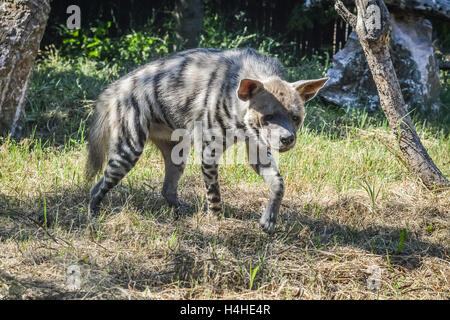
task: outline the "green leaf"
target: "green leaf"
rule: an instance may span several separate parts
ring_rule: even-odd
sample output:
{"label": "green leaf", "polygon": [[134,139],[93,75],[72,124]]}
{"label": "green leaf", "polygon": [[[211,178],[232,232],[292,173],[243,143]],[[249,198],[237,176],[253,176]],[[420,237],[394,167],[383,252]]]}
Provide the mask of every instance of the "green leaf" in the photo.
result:
{"label": "green leaf", "polygon": [[259,265],[252,270],[251,265],[250,268],[251,274],[250,285],[249,289],[252,290],[253,285],[256,274],[259,268]]}
{"label": "green leaf", "polygon": [[400,233],[400,237],[398,246],[396,251],[395,254],[399,254],[403,251],[406,239],[407,233],[406,229],[403,229]]}

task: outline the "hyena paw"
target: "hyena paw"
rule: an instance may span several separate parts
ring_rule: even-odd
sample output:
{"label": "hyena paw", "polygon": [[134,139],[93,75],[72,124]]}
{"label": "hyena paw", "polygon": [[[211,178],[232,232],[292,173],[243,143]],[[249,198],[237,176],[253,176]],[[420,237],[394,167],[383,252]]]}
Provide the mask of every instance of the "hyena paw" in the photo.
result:
{"label": "hyena paw", "polygon": [[214,203],[212,204],[205,201],[202,206],[201,211],[204,213],[215,215],[219,215],[222,211],[222,207],[220,203]]}
{"label": "hyena paw", "polygon": [[271,235],[274,233],[275,229],[276,219],[274,219],[274,217],[275,215],[269,212],[265,212],[262,216],[260,220],[260,224],[263,230],[264,231],[270,235]]}
{"label": "hyena paw", "polygon": [[165,198],[166,200],[166,201],[170,207],[173,207],[177,209],[182,209],[186,207],[186,205],[181,201],[177,198],[173,199],[169,198]]}
{"label": "hyena paw", "polygon": [[177,209],[181,209],[185,207],[186,207],[184,203],[180,201],[177,195],[177,194],[166,192],[168,191],[163,190],[162,193],[162,195],[166,201],[168,205]]}
{"label": "hyena paw", "polygon": [[220,201],[218,202],[208,202],[208,213],[215,215],[219,215],[222,211],[222,205]]}
{"label": "hyena paw", "polygon": [[207,201],[204,201],[202,204],[201,208],[201,212],[206,213],[208,213],[208,205]]}
{"label": "hyena paw", "polygon": [[93,201],[92,200],[89,204],[88,211],[88,217],[90,220],[95,219],[97,219],[99,215],[100,207],[99,209],[99,204]]}
{"label": "hyena paw", "polygon": [[99,224],[100,208],[98,204],[96,205],[91,202],[90,204],[89,204],[87,221],[88,225],[88,229],[90,230],[91,234],[95,234],[99,227]]}

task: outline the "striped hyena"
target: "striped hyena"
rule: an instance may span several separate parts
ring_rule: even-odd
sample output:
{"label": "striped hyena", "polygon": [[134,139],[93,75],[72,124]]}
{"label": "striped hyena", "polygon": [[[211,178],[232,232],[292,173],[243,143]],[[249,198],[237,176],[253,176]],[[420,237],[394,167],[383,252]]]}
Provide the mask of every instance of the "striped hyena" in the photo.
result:
{"label": "striped hyena", "polygon": [[[173,152],[178,142],[170,138],[176,129],[184,129],[189,132],[193,132],[195,123],[200,123],[204,131],[213,130],[220,139],[209,140],[202,138],[202,170],[207,191],[206,204],[209,211],[216,212],[221,210],[217,160],[228,145],[237,139],[225,139],[227,132],[244,132],[248,152],[252,144],[265,153],[259,152],[251,166],[269,184],[271,193],[268,205],[260,220],[262,228],[269,233],[273,232],[276,219],[284,192],[284,184],[271,153],[271,148],[283,152],[293,148],[296,142],[296,133],[302,124],[305,116],[304,103],[313,98],[328,79],[304,80],[292,83],[284,81],[282,65],[277,60],[250,49],[236,49],[223,51],[212,49],[193,49],[154,61],[135,70],[109,86],[100,96],[97,102],[94,119],[89,135],[87,173],[89,178],[100,172],[107,156],[107,164],[102,176],[92,189],[89,210],[91,214],[97,214],[100,203],[108,191],[112,188],[129,172],[139,159],[147,140],[151,140],[160,150],[164,158],[165,172],[162,194],[169,204],[176,207],[181,205],[177,195],[178,182],[183,172],[188,151],[181,154],[183,161],[174,161]],[[211,141],[224,141],[222,150],[211,148]],[[277,142],[269,134],[277,132]]]}

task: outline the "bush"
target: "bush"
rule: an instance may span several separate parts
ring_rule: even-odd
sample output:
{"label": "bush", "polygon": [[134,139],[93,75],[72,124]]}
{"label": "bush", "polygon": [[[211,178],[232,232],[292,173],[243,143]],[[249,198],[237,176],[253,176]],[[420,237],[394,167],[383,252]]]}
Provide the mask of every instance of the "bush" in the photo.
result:
{"label": "bush", "polygon": [[110,32],[112,23],[109,21],[105,22],[97,20],[95,26],[77,30],[70,30],[64,25],[59,25],[58,30],[59,35],[63,40],[59,49],[62,56],[69,58],[76,58],[81,57],[100,62],[106,62],[110,64],[118,64],[121,68],[126,70],[154,59],[167,55],[172,51],[174,40],[171,24],[166,22],[165,27],[166,32],[161,32],[152,27],[154,24],[154,15],[149,20],[146,27],[139,31],[132,30],[126,35],[119,37],[111,37]]}

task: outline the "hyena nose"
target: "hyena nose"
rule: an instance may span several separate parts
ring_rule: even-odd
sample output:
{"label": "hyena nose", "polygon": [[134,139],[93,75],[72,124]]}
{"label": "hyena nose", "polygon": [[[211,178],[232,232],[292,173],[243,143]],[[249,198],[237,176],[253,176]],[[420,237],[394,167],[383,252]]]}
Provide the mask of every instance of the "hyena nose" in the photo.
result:
{"label": "hyena nose", "polygon": [[294,135],[288,135],[290,136],[281,137],[281,139],[280,139],[282,144],[286,146],[288,146],[292,144],[293,143],[295,138]]}

